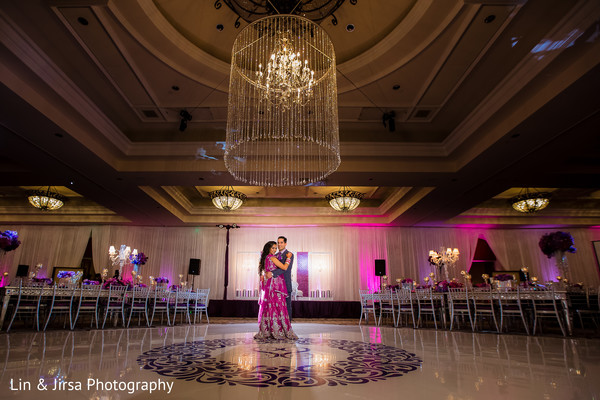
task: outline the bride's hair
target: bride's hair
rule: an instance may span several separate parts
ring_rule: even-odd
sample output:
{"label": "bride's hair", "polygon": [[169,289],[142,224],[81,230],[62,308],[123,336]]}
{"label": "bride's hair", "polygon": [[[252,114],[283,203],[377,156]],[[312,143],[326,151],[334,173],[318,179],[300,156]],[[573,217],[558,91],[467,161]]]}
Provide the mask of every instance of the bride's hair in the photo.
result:
{"label": "bride's hair", "polygon": [[258,268],[259,275],[263,275],[262,274],[265,269],[265,262],[266,258],[270,253],[270,249],[271,249],[273,245],[277,245],[275,241],[268,241],[264,246],[262,251],[260,260],[259,265],[259,270]]}

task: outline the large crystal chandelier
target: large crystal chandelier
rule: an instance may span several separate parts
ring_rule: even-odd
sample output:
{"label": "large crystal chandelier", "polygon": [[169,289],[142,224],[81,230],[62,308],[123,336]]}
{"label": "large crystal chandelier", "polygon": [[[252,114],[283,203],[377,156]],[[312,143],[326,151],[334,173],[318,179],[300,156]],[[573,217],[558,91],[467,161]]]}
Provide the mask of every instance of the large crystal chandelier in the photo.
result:
{"label": "large crystal chandelier", "polygon": [[30,204],[36,208],[40,209],[44,211],[52,210],[56,210],[62,207],[66,201],[66,197],[53,190],[48,185],[47,189],[41,189],[28,192],[28,199]]}
{"label": "large crystal chandelier", "polygon": [[212,201],[214,206],[224,211],[233,211],[239,208],[247,198],[245,194],[240,192],[233,189],[233,187],[228,186],[222,188],[222,189],[210,192],[209,195]]}
{"label": "large crystal chandelier", "polygon": [[539,192],[533,189],[524,188],[520,191],[519,195],[510,199],[510,203],[515,210],[524,213],[534,213],[546,208],[549,203],[550,193],[543,192]]}
{"label": "large crystal chandelier", "polygon": [[360,203],[360,200],[363,198],[364,194],[356,191],[354,191],[347,187],[343,187],[339,190],[331,193],[326,196],[326,200],[329,202],[330,206],[336,210],[342,212],[348,212],[353,210],[357,208]]}
{"label": "large crystal chandelier", "polygon": [[305,18],[293,15],[276,15],[263,18],[252,23],[242,30],[234,42],[232,56],[225,155],[225,165],[234,178],[252,185],[271,186],[297,186],[317,182],[335,171],[340,163],[335,53],[330,38],[320,26]]}

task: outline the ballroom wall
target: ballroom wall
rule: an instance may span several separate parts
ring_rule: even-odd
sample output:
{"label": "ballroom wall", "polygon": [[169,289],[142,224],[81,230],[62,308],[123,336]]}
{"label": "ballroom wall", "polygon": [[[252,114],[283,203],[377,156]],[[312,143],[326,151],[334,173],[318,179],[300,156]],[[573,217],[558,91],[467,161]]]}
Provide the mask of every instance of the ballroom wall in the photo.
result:
{"label": "ballroom wall", "polygon": [[[497,257],[496,270],[515,270],[525,266],[541,281],[553,279],[558,273],[553,259],[549,259],[539,250],[538,241],[541,236],[557,229],[496,229],[361,227],[245,227],[230,230],[230,275],[227,298],[233,299],[241,279],[248,280],[247,273],[240,273],[242,268],[248,270],[250,263],[243,264],[238,254],[257,254],[268,240],[275,240],[280,234],[288,237],[288,249],[293,252],[308,252],[330,254],[331,265],[320,268],[321,278],[311,277],[311,282],[320,279],[330,285],[335,300],[357,300],[359,288],[376,288],[379,281],[374,275],[374,259],[387,259],[387,275],[392,279],[408,277],[421,279],[431,271],[427,259],[429,250],[444,247],[460,248],[461,254],[455,270],[469,269],[478,238],[485,239]],[[107,266],[113,272],[107,253],[110,245],[118,246],[125,244],[144,252],[149,258],[148,263],[140,268],[146,282],[149,276],[167,276],[172,282],[179,283],[178,274],[186,275],[190,258],[202,259],[201,275],[195,279],[195,287],[211,287],[211,298],[219,299],[223,297],[226,230],[215,227],[166,228],[162,227],[86,226],[24,226],[1,226],[1,230],[17,230],[22,244],[16,250],[0,255],[0,273],[9,272],[9,279],[13,281],[19,263],[34,266],[40,263],[44,265],[40,275],[51,276],[53,266],[73,267],[79,266],[90,236],[92,240],[94,266],[98,273]],[[600,283],[598,268],[592,242],[600,239],[600,229],[592,228],[564,229],[573,235],[577,252],[568,256],[572,280],[594,287]],[[124,275],[129,277],[131,268],[127,268]]]}

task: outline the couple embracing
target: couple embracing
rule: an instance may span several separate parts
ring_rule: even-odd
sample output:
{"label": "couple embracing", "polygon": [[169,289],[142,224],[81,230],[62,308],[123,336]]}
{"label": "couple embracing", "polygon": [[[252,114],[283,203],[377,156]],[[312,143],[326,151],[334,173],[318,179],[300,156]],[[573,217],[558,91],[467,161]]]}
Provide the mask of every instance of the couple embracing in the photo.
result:
{"label": "couple embracing", "polygon": [[276,242],[272,241],[267,242],[263,248],[259,264],[260,287],[259,332],[253,337],[257,339],[298,339],[291,326],[291,271],[294,259],[293,254],[287,250],[287,239],[281,235]]}

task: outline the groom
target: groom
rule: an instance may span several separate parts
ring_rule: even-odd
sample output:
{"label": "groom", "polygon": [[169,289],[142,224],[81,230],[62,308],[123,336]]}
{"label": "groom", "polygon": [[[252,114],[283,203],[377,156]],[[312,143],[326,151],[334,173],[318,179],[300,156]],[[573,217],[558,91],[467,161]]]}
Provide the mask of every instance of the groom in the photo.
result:
{"label": "groom", "polygon": [[[266,274],[267,278],[275,277],[283,274],[284,279],[286,284],[288,296],[287,295],[286,302],[290,322],[292,319],[291,294],[292,290],[291,273],[294,260],[294,255],[292,254],[291,260],[287,270],[277,269],[273,272],[269,272]],[[275,255],[283,264],[285,261],[288,251],[286,248],[287,244],[287,238],[283,236],[279,236],[277,242],[279,252]]]}

